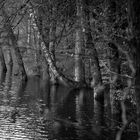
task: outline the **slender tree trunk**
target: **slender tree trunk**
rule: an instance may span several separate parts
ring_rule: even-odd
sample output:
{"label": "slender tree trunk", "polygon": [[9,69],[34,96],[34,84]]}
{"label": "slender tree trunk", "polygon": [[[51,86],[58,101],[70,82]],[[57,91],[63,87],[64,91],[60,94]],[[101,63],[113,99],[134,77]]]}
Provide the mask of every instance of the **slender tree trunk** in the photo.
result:
{"label": "slender tree trunk", "polygon": [[8,47],[6,55],[8,60],[7,62],[7,66],[12,68],[10,69],[12,69],[13,65],[13,61],[11,51],[11,47],[9,45]]}
{"label": "slender tree trunk", "polygon": [[7,69],[5,61],[3,52],[2,47],[1,45],[0,48],[0,64],[1,62],[0,71],[0,87],[1,85],[4,81],[6,76]]}
{"label": "slender tree trunk", "polygon": [[[86,55],[90,57],[90,70],[91,76],[90,74],[91,78],[91,87],[94,88],[99,88],[102,84],[102,79],[101,72],[99,64],[98,54],[94,44],[92,34],[91,32],[90,19],[91,21],[90,16],[90,12],[88,8],[86,8],[90,5],[89,0],[84,0],[83,6],[84,8],[84,25],[83,23],[85,34],[83,35],[85,35],[86,51]],[[95,98],[98,99],[102,99],[102,101],[104,100],[104,96],[103,92],[97,92],[97,94],[95,94]]]}
{"label": "slender tree trunk", "polygon": [[41,64],[40,57],[41,59],[40,50],[40,38],[38,32],[34,29],[33,29],[34,43],[33,42],[35,51],[34,56],[36,68],[36,74],[39,75],[40,75],[41,69],[41,67],[40,62]]}
{"label": "slender tree trunk", "polygon": [[[27,31],[27,45],[26,52],[27,54],[31,52],[30,51],[29,47],[31,44],[31,16],[29,15],[28,17],[26,29]],[[29,11],[30,13],[30,10]]]}
{"label": "slender tree trunk", "polygon": [[135,56],[134,59],[136,73],[135,74],[135,92],[137,108],[137,118],[138,134],[140,140],[140,13],[139,15],[140,7],[140,1],[138,0],[128,0],[128,11],[130,23],[130,27],[132,31],[132,37],[131,44],[133,48],[132,48],[134,53],[133,56]]}
{"label": "slender tree trunk", "polygon": [[7,42],[8,38],[5,42],[5,38],[7,38],[7,31],[5,31],[4,26],[3,28],[4,30],[2,31],[1,36],[1,44],[0,53],[1,63],[3,71],[4,72],[8,72],[6,71],[13,68],[13,62],[12,58],[11,51],[9,44],[7,44]]}
{"label": "slender tree trunk", "polygon": [[78,26],[76,30],[76,34],[75,47],[75,81],[83,83],[85,82],[85,78],[84,67],[82,56],[84,55],[84,41],[82,27],[83,18],[82,15],[82,0],[77,0],[77,25]]}
{"label": "slender tree trunk", "polygon": [[6,73],[7,70],[5,61],[3,51],[1,47],[3,46],[0,46],[0,57],[1,69],[1,73]]}
{"label": "slender tree trunk", "polygon": [[50,35],[49,42],[49,48],[50,54],[53,60],[55,61],[55,40],[56,26],[56,22],[55,21],[52,21],[51,25],[50,23],[50,28],[49,37]]}
{"label": "slender tree trunk", "polygon": [[[56,62],[55,57],[55,41],[56,27],[56,22],[54,18],[52,22],[51,20],[50,26],[49,39],[49,52],[54,63]],[[50,72],[51,77],[50,78],[52,79],[50,79],[53,84],[55,84],[57,82],[55,77],[51,71]],[[53,10],[52,8],[53,12],[52,10],[53,13],[51,14],[55,14],[54,8]]]}
{"label": "slender tree trunk", "polygon": [[4,81],[5,81],[6,73],[1,71],[0,72],[0,85],[1,87]]}
{"label": "slender tree trunk", "polygon": [[20,51],[18,47],[17,40],[15,36],[12,28],[8,17],[7,14],[4,9],[2,9],[2,13],[3,17],[5,24],[4,22],[4,27],[8,34],[8,36],[11,42],[13,52],[16,58],[17,64],[18,64],[19,72],[18,74],[20,74],[18,75],[22,77],[20,78],[27,80],[27,77],[23,62],[22,57],[20,53]]}
{"label": "slender tree trunk", "polygon": [[41,50],[42,46],[42,38],[44,38],[44,39],[46,43],[47,44],[45,44],[48,49],[49,47],[49,29],[46,30],[44,34],[44,32],[43,27],[44,29],[43,24],[43,15],[42,8],[38,8],[37,15],[38,17],[36,21],[35,22],[36,25],[38,29],[37,31],[39,42],[38,41],[39,45],[38,43],[39,47],[39,50],[40,56],[42,59],[41,69],[42,69],[41,75],[41,79],[43,80],[45,79],[46,81],[46,79],[50,80],[49,66],[47,61],[45,57],[44,58],[44,53],[42,49]]}
{"label": "slender tree trunk", "polygon": [[[14,48],[11,48],[15,57],[16,60],[15,60],[18,66],[18,73],[17,73],[20,77],[21,75],[21,78],[25,79],[23,78],[27,79],[27,77],[24,65],[21,54],[20,55],[20,50],[19,50],[17,42],[14,34],[12,30],[11,31],[10,37],[12,42],[12,47]],[[13,59],[13,56],[12,57]]]}

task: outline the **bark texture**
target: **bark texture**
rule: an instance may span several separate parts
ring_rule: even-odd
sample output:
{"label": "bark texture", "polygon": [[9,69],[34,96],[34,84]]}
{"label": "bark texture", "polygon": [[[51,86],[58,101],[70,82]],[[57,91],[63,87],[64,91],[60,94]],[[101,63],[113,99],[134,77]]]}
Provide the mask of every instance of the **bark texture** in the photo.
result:
{"label": "bark texture", "polygon": [[78,0],[76,1],[77,15],[77,26],[76,33],[75,48],[75,81],[79,82],[84,83],[85,79],[84,66],[83,60],[84,50],[84,41],[82,28],[83,18],[83,11],[82,0]]}

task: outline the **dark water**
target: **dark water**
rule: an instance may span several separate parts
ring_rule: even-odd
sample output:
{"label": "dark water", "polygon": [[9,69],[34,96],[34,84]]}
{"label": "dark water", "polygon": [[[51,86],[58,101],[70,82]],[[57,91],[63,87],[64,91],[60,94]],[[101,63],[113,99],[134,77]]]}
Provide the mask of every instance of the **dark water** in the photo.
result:
{"label": "dark water", "polygon": [[[111,120],[106,119],[110,117],[105,117],[102,105],[95,101],[94,102],[93,94],[92,90],[86,89],[69,89],[63,86],[51,86],[48,81],[40,81],[39,78],[35,77],[30,78],[27,83],[23,83],[16,78],[12,78],[8,75],[2,75],[0,81],[0,140],[111,140],[115,139],[116,134],[116,130],[110,129]],[[124,134],[123,139],[129,140],[136,139],[135,133],[130,132]]]}

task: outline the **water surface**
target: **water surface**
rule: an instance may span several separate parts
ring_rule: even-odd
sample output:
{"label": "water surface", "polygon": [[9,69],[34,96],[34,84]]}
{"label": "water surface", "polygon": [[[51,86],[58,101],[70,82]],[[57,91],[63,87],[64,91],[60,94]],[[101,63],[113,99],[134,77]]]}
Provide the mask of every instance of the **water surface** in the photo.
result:
{"label": "water surface", "polygon": [[[30,77],[27,83],[23,83],[15,77],[11,78],[8,74],[4,76],[2,76],[0,83],[0,140],[102,140],[111,140],[115,139],[116,130],[110,129],[110,125],[111,121],[106,117],[103,106],[99,102],[94,101],[93,92],[91,89],[84,89],[86,88],[78,89],[70,89],[61,85],[52,85],[47,81],[42,81],[37,77]],[[136,139],[135,132],[130,135],[126,133],[123,139],[127,138],[128,139]]]}

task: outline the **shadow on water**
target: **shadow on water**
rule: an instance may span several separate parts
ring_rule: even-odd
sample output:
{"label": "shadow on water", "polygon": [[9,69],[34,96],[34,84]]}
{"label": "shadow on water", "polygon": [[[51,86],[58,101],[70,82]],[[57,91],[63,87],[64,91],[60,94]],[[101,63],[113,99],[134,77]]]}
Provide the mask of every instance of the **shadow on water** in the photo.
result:
{"label": "shadow on water", "polygon": [[4,140],[9,139],[17,140],[15,139],[36,140],[97,140],[111,140],[115,139],[115,134],[113,130],[109,129],[109,125],[106,125],[106,121],[105,117],[104,106],[98,102],[94,100],[94,95],[92,90],[87,88],[77,89],[70,89],[62,85],[51,85],[48,80],[41,80],[37,77],[29,77],[28,82],[24,83],[17,78],[9,76],[9,74],[6,74],[5,81],[1,82],[2,83],[4,82],[0,91],[0,139]]}

